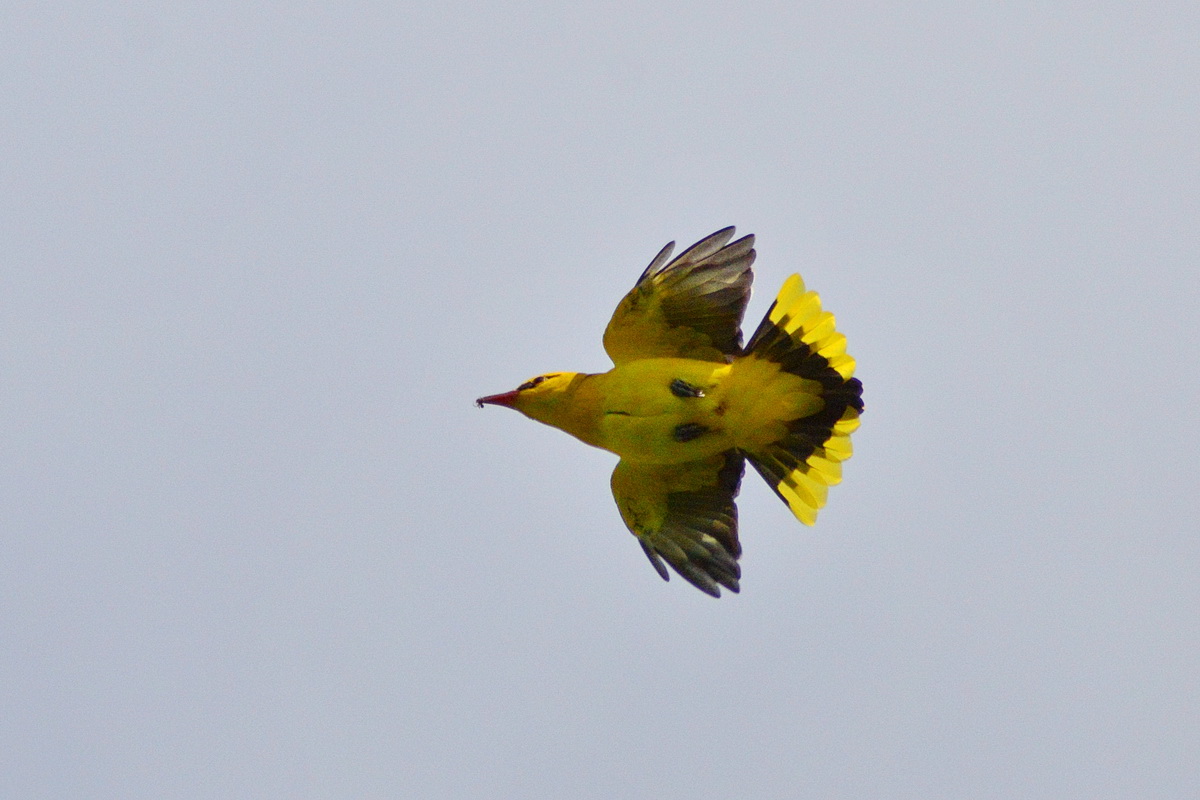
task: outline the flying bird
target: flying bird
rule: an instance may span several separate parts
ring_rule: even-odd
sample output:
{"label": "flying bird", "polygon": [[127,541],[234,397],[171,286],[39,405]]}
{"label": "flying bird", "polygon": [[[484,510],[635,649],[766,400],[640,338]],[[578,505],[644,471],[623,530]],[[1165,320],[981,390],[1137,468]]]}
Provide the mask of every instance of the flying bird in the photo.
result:
{"label": "flying bird", "polygon": [[801,522],[812,526],[831,486],[840,482],[843,462],[851,456],[850,434],[859,427],[862,387],[833,317],[795,273],[786,280],[759,327],[744,346],[740,325],[751,290],[754,235],[732,241],[734,226],[713,233],[672,259],[673,241],[658,253],[617,307],[602,340],[615,368],[605,373],[550,372],[530,379],[511,391],[479,398],[476,402],[507,407],[621,457],[611,477],[611,490],[624,522],[662,579],[670,580],[665,563],[703,592],[719,598],[721,586],[738,593],[740,581],[737,495],[747,459]]}

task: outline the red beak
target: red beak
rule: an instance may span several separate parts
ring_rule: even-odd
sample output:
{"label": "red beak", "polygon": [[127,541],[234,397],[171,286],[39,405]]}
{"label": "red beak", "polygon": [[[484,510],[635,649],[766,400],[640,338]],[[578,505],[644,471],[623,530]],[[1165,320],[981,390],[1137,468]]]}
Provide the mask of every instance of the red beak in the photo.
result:
{"label": "red beak", "polygon": [[509,392],[492,395],[479,398],[475,402],[480,409],[486,404],[490,404],[512,408],[519,393],[515,390]]}

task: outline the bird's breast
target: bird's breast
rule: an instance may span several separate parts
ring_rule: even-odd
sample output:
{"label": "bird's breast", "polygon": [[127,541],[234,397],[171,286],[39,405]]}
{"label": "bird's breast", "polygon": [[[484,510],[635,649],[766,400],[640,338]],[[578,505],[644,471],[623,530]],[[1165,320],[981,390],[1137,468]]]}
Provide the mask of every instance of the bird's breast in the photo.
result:
{"label": "bird's breast", "polygon": [[602,377],[600,416],[597,427],[599,445],[632,462],[647,463],[681,463],[708,457],[729,449],[731,442],[723,423],[719,388],[721,380],[729,368],[723,364],[685,359],[646,359],[623,364]]}

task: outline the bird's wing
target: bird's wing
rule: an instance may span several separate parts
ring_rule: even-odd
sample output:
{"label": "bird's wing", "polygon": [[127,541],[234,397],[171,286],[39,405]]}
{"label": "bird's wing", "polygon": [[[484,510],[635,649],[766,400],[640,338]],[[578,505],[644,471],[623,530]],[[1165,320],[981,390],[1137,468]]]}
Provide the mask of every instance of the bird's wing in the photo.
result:
{"label": "bird's wing", "polygon": [[736,561],[741,551],[738,540],[736,498],[743,472],[744,458],[733,450],[703,460],[673,465],[637,464],[622,460],[614,470],[611,483],[614,497],[627,527],[638,539],[649,560],[664,580],[670,579],[663,558],[686,580],[713,597],[720,597],[720,585],[734,592],[739,592],[740,568]]}
{"label": "bird's wing", "polygon": [[604,333],[604,347],[615,364],[643,358],[678,357],[726,363],[739,352],[742,342],[740,324],[750,292],[755,255],[753,234],[729,243],[736,229],[728,227],[710,235],[668,262],[675,242],[664,247],[645,270],[635,286],[619,304]]}

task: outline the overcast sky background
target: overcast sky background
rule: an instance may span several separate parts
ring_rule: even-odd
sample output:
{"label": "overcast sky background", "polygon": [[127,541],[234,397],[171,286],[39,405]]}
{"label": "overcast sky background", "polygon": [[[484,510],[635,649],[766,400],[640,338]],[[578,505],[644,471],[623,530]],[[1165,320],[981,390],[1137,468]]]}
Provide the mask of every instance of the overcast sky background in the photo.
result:
{"label": "overcast sky background", "polygon": [[[1194,3],[569,3],[5,4],[0,20],[0,466],[0,794],[5,797],[1172,798],[1200,796],[1200,420],[1200,8]],[[743,594],[714,601],[677,579],[662,584],[621,522],[607,487],[614,458],[505,410],[471,404],[545,370],[607,370],[600,334],[617,302],[666,240],[687,244],[729,223],[759,236],[752,328],[789,272],[801,271],[848,336],[868,405],[851,460],[816,528],[801,527],[753,472],[742,485]]]}

